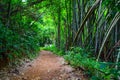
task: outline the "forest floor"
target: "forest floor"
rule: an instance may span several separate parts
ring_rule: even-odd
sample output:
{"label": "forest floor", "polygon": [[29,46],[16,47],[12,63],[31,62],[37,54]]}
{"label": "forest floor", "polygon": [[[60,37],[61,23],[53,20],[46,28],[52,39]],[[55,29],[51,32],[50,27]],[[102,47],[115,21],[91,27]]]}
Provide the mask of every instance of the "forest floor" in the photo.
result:
{"label": "forest floor", "polygon": [[84,74],[83,71],[79,70],[77,70],[73,68],[66,63],[63,58],[55,55],[51,52],[47,51],[41,51],[39,56],[35,59],[33,61],[29,61],[28,59],[28,62],[27,60],[25,64],[17,68],[11,69],[13,70],[7,70],[9,71],[5,73],[5,72],[3,69],[4,76],[4,78],[2,73],[0,73],[0,80],[87,80],[87,79]]}

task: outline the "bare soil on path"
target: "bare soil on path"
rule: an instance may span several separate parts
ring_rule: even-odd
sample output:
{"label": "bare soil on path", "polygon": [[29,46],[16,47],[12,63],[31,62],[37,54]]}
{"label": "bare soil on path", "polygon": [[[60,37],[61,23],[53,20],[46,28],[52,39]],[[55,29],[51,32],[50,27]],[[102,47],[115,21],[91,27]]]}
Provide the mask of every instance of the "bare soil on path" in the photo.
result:
{"label": "bare soil on path", "polygon": [[20,73],[18,74],[16,74],[11,77],[7,80],[87,80],[84,76],[83,72],[81,71],[76,70],[70,66],[66,64],[66,63],[63,58],[55,55],[48,51],[41,51],[39,56],[35,59],[32,61],[31,61],[24,65],[24,67],[22,67],[17,71],[15,71]]}

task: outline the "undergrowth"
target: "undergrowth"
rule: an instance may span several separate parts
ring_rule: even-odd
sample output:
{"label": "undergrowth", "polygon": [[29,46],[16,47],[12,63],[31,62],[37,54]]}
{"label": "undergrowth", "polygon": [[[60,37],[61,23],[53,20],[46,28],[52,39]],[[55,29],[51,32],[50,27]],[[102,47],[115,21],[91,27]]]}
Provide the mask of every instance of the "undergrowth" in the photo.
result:
{"label": "undergrowth", "polygon": [[60,50],[53,44],[52,45],[48,45],[44,47],[39,48],[42,50],[45,50],[50,51],[57,55],[62,56],[65,54],[64,51]]}
{"label": "undergrowth", "polygon": [[106,62],[100,62],[96,61],[96,59],[90,55],[92,54],[87,52],[83,49],[78,47],[76,48],[74,48],[70,51],[66,52],[66,55],[64,55],[65,60],[69,63],[74,67],[79,68],[79,67],[85,70],[87,75],[89,76],[91,80],[110,80],[112,79],[117,80],[117,76],[119,75],[119,71],[107,64],[110,64]]}

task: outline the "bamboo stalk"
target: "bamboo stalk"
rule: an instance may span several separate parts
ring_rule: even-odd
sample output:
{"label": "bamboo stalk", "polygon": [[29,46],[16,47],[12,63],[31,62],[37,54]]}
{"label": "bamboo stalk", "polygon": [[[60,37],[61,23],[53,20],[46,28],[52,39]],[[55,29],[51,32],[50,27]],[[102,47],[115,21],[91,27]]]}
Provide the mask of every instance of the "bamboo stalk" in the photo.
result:
{"label": "bamboo stalk", "polygon": [[81,25],[78,30],[76,35],[75,36],[75,37],[71,46],[75,44],[73,43],[75,43],[77,39],[79,34],[83,31],[84,27],[85,24],[88,19],[92,14],[92,13],[97,7],[101,0],[96,0],[96,1],[87,13]]}
{"label": "bamboo stalk", "polygon": [[111,22],[110,26],[109,27],[108,31],[103,41],[100,49],[99,52],[98,56],[96,60],[98,61],[102,51],[107,39],[108,39],[109,36],[111,31],[114,27],[118,21],[120,17],[120,13],[118,11],[115,16]]}

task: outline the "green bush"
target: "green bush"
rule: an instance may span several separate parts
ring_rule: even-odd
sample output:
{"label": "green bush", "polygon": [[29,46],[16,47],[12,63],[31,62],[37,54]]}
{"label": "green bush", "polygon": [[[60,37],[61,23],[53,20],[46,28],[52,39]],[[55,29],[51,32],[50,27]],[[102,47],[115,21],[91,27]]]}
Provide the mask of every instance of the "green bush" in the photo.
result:
{"label": "green bush", "polygon": [[110,68],[109,65],[104,64],[106,63],[101,62],[97,62],[94,57],[90,56],[92,54],[85,52],[85,50],[84,49],[77,47],[78,48],[73,48],[72,50],[67,52],[66,55],[64,55],[65,60],[69,63],[74,67],[79,68],[77,67],[84,68],[87,72],[87,73],[91,78],[91,80],[102,80],[100,79],[105,80],[109,80],[114,77],[118,75],[118,72],[115,73],[114,69]]}
{"label": "green bush", "polygon": [[[21,29],[18,29],[16,26],[14,29],[12,27],[10,28],[5,27],[7,26],[1,25],[0,28],[0,34],[1,32],[0,37],[0,58],[2,59],[6,59],[4,58],[11,60],[17,59],[18,58],[22,58],[22,56],[26,56],[26,57],[30,55],[31,54],[35,54],[39,49],[39,40],[40,38],[38,37],[37,30],[34,30],[37,28],[29,28],[26,32],[26,27],[24,27],[22,28],[23,32],[21,34]],[[14,30],[15,28],[17,29],[15,30]]]}
{"label": "green bush", "polygon": [[46,46],[41,48],[41,50],[47,50],[52,52],[57,55],[62,56],[65,54],[64,51],[57,49],[57,47],[53,44],[49,45]]}

